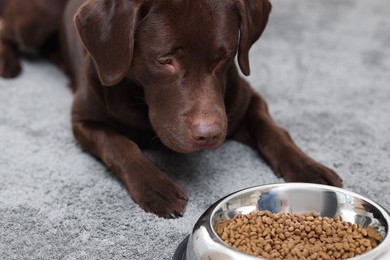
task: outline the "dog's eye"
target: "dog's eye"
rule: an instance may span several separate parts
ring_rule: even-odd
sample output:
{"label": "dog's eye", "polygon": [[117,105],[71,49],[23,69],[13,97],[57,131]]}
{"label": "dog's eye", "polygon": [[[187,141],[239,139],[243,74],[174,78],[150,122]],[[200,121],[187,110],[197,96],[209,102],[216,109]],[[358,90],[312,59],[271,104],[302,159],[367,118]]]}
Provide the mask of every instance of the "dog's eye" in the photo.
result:
{"label": "dog's eye", "polygon": [[162,58],[157,58],[156,61],[155,60],[157,66],[164,71],[172,73],[175,73],[177,68],[177,63],[173,58],[169,58],[166,57]]}
{"label": "dog's eye", "polygon": [[224,73],[229,67],[229,66],[233,60],[229,55],[222,55],[215,57],[214,61],[210,67],[210,71],[213,71],[213,73]]}
{"label": "dog's eye", "polygon": [[216,66],[223,66],[228,64],[231,60],[232,59],[228,56],[221,56],[217,58],[216,58],[215,62]]}
{"label": "dog's eye", "polygon": [[232,57],[234,57],[234,55],[229,55],[231,54],[227,53],[216,57],[215,60],[217,64],[220,63],[226,63],[231,61]]}
{"label": "dog's eye", "polygon": [[220,57],[217,59],[218,64],[219,63],[223,63],[227,61],[228,59],[228,57],[224,56]]}
{"label": "dog's eye", "polygon": [[172,64],[172,59],[168,58],[165,58],[161,59],[157,59],[157,62],[162,65],[168,65]]}
{"label": "dog's eye", "polygon": [[217,59],[221,61],[224,60],[228,59],[229,58],[225,55],[218,57]]}

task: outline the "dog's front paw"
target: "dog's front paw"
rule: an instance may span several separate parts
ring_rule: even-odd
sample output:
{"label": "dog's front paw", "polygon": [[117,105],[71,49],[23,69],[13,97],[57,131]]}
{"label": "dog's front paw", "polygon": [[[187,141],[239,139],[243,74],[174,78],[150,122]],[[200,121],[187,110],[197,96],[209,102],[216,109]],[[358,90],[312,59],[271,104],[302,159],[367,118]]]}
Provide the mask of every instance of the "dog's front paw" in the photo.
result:
{"label": "dog's front paw", "polygon": [[181,217],[184,213],[188,199],[187,195],[185,190],[175,183],[162,173],[157,175],[158,176],[153,176],[153,180],[147,180],[132,187],[133,189],[130,193],[134,201],[143,209],[147,212],[154,213],[160,217],[167,218],[176,218]]}
{"label": "dog's front paw", "polygon": [[325,166],[314,161],[310,160],[306,160],[299,162],[295,162],[286,167],[284,167],[277,172],[287,181],[290,182],[303,182],[323,184],[339,187],[343,186],[342,180],[337,173]]}

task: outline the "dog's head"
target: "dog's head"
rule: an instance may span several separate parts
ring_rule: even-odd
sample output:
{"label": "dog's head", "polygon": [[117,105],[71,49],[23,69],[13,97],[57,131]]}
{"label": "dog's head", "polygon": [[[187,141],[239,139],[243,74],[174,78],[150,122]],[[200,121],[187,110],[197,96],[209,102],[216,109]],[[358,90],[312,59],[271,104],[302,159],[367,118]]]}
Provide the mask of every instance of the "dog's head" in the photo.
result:
{"label": "dog's head", "polygon": [[150,121],[162,142],[170,148],[179,152],[191,152],[204,148],[215,148],[224,141],[227,131],[227,118],[224,103],[224,96],[229,69],[234,62],[234,58],[238,52],[238,62],[244,75],[249,75],[249,66],[248,53],[251,46],[261,35],[267,22],[271,6],[268,0],[94,0],[87,0],[85,4],[79,9],[75,17],[76,27],[87,50],[95,63],[101,83],[106,86],[116,85],[126,77],[134,78],[144,89],[145,99],[149,108]]}

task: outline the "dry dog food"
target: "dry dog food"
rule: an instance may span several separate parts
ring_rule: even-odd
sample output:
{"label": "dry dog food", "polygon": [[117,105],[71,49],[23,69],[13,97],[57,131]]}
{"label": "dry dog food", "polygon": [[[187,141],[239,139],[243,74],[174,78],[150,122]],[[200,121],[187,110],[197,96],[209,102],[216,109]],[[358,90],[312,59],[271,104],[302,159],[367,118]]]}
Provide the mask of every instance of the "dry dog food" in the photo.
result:
{"label": "dry dog food", "polygon": [[217,233],[225,243],[245,253],[269,259],[347,259],[364,253],[371,250],[379,244],[383,239],[379,232],[374,229],[363,229],[356,224],[352,224],[348,222],[342,221],[340,215],[333,218],[323,217],[316,213],[293,214],[287,213],[272,214],[270,211],[260,211],[244,215],[239,215],[233,219],[219,223],[216,227]]}

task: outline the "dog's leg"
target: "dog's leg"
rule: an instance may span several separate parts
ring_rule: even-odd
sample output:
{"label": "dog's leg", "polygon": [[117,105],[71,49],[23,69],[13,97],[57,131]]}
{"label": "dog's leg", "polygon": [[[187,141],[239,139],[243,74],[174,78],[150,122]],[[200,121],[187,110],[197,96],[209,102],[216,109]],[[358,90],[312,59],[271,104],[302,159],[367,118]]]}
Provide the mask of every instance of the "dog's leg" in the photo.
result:
{"label": "dog's leg", "polygon": [[[249,145],[257,149],[269,164],[278,177],[283,177],[286,181],[297,182],[307,182],[325,184],[342,187],[342,181],[338,175],[332,170],[317,162],[304,153],[293,141],[287,131],[277,125],[270,116],[266,102],[260,95],[252,92],[248,109],[241,127],[236,132],[233,138]],[[251,91],[247,82],[241,79],[240,85],[246,84],[240,89]]]}
{"label": "dog's leg", "polygon": [[138,146],[132,141],[106,125],[86,122],[73,122],[73,129],[75,137],[82,146],[86,150],[103,161],[108,168],[115,172],[125,185],[133,200],[142,207],[145,211],[154,213],[161,217],[168,218],[175,218],[180,216],[184,213],[187,200],[186,192],[166,176],[165,173],[146,157],[143,154]]}
{"label": "dog's leg", "polygon": [[20,59],[18,50],[16,46],[12,43],[1,38],[2,24],[1,20],[0,23],[0,77],[7,78],[13,78],[19,75],[21,71]]}

